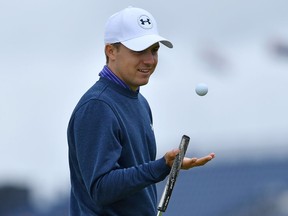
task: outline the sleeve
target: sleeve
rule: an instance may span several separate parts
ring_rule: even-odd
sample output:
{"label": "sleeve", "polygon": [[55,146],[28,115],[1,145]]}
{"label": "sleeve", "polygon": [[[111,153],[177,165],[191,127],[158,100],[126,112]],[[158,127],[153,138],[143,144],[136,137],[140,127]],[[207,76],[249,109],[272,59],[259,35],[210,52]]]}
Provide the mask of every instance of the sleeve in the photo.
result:
{"label": "sleeve", "polygon": [[75,143],[76,147],[77,157],[82,177],[83,182],[92,199],[96,202],[103,204],[108,204],[124,198],[150,185],[163,180],[169,173],[170,169],[166,164],[164,158],[137,166],[126,168],[121,168],[117,162],[120,156],[122,148],[121,143],[121,126],[114,112],[104,101],[94,100],[85,104],[75,113],[74,126]]}

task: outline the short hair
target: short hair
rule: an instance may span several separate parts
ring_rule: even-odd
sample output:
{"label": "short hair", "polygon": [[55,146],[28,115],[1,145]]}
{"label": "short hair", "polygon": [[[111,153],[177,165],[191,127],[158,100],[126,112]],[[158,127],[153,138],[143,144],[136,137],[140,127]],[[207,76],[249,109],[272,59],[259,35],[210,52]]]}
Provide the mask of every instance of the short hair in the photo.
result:
{"label": "short hair", "polygon": [[[115,47],[117,51],[119,51],[121,44],[121,42],[115,42],[117,43],[108,44],[114,46]],[[105,52],[106,60],[106,64],[110,63],[109,62],[109,58],[106,54]]]}

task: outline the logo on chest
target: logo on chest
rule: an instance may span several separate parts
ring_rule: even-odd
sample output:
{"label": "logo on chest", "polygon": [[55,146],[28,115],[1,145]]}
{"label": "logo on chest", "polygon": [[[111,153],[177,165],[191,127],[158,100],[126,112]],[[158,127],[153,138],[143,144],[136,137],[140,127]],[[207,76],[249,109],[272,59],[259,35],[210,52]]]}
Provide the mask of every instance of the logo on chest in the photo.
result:
{"label": "logo on chest", "polygon": [[151,122],[150,124],[151,130],[154,132],[153,124]]}

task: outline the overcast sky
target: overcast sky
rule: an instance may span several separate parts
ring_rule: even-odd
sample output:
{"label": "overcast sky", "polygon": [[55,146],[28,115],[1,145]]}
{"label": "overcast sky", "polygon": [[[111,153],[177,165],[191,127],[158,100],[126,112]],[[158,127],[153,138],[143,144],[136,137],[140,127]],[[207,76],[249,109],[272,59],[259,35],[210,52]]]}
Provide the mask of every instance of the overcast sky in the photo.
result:
{"label": "overcast sky", "polygon": [[[160,34],[172,41],[174,45],[173,50],[162,46],[159,52],[159,64],[149,84],[140,90],[148,100],[153,111],[155,132],[158,144],[158,156],[178,146],[181,137],[184,133],[191,137],[190,154],[198,156],[214,151],[217,155],[217,161],[224,161],[224,158],[251,155],[260,155],[282,156],[288,154],[288,121],[287,116],[288,104],[287,100],[288,84],[288,56],[277,57],[271,50],[273,42],[281,40],[288,42],[288,1],[284,0],[250,1],[246,0],[188,1],[151,1],[101,1],[12,0],[6,1],[0,0],[0,95],[1,99],[0,114],[0,182],[14,181],[18,183],[32,184],[37,194],[52,196],[57,192],[66,191],[69,187],[69,174],[67,153],[66,130],[70,115],[79,98],[98,78],[98,74],[105,62],[103,50],[103,29],[105,22],[110,15],[130,5],[144,8],[153,14],[157,21]],[[196,96],[194,89],[198,82],[205,82],[209,87],[209,93],[203,97]]]}

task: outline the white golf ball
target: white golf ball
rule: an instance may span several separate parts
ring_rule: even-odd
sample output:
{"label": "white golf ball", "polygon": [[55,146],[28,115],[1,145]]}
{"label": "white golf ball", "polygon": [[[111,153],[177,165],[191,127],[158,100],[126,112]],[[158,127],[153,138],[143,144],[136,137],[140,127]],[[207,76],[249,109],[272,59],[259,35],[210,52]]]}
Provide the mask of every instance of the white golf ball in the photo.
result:
{"label": "white golf ball", "polygon": [[197,84],[197,85],[195,89],[196,93],[200,96],[203,96],[207,94],[208,92],[208,86],[204,83],[201,83]]}

